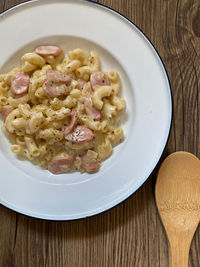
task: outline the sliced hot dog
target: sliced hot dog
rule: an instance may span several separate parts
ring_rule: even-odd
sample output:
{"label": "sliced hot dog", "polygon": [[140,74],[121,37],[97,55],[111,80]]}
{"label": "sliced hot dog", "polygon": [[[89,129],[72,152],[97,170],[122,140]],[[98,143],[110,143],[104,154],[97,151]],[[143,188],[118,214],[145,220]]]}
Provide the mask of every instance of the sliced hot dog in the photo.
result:
{"label": "sliced hot dog", "polygon": [[43,56],[58,56],[62,51],[62,49],[60,47],[56,46],[38,46],[37,48],[36,46],[35,52],[40,55]]}
{"label": "sliced hot dog", "polygon": [[102,119],[102,112],[94,107],[92,105],[92,94],[90,93],[88,93],[84,100],[84,108],[87,115],[91,116],[91,118],[98,121]]}
{"label": "sliced hot dog", "polygon": [[87,171],[89,173],[97,171],[99,168],[99,162],[97,158],[98,154],[95,152],[91,150],[88,150],[81,158],[81,167]]}
{"label": "sliced hot dog", "polygon": [[30,79],[28,75],[23,72],[18,72],[14,77],[11,82],[11,91],[13,95],[14,98],[18,98],[24,96],[27,92],[29,87]]}
{"label": "sliced hot dog", "polygon": [[48,70],[47,73],[47,79],[55,82],[59,82],[67,84],[71,82],[72,80],[72,79],[69,75],[61,73],[57,71],[52,70]]}
{"label": "sliced hot dog", "polygon": [[9,105],[5,105],[7,106],[3,106],[2,111],[2,117],[4,123],[6,119],[9,114],[13,109],[13,107]]}
{"label": "sliced hot dog", "polygon": [[102,72],[93,72],[90,77],[90,84],[93,91],[96,90],[94,89],[100,86],[103,86],[110,85],[110,81],[108,75],[106,73]]}
{"label": "sliced hot dog", "polygon": [[51,173],[56,174],[60,174],[65,173],[70,171],[73,166],[74,162],[73,158],[67,155],[62,155],[64,156],[58,156],[54,158],[53,159],[48,165],[48,169]]}
{"label": "sliced hot dog", "polygon": [[94,137],[94,135],[92,131],[88,128],[86,126],[78,125],[74,130],[73,132],[65,136],[65,139],[73,143],[79,143],[89,141],[93,139]]}
{"label": "sliced hot dog", "polygon": [[44,82],[43,87],[42,87],[44,91],[48,96],[53,97],[57,97],[61,95],[61,92],[59,92],[58,87],[54,82],[48,80]]}
{"label": "sliced hot dog", "polygon": [[[61,73],[57,71],[50,70],[48,71],[47,72],[47,79],[45,83],[43,85],[43,89],[46,94],[51,97],[58,97],[66,94],[66,87],[67,86],[69,92],[71,89],[71,82],[72,78],[68,75]],[[62,85],[67,85],[65,86]]]}
{"label": "sliced hot dog", "polygon": [[65,95],[69,89],[65,84],[61,83],[54,82],[49,80],[47,80],[43,83],[43,87],[42,87],[44,91],[48,96],[53,97],[58,97],[62,95]]}
{"label": "sliced hot dog", "polygon": [[71,115],[71,119],[70,123],[62,128],[63,135],[66,136],[71,132],[73,131],[77,124],[77,114],[75,110],[72,110],[70,114]]}
{"label": "sliced hot dog", "polygon": [[82,163],[82,167],[89,173],[97,171],[99,168],[99,163],[96,159],[96,162],[92,163],[90,163],[92,164],[88,166],[83,164]]}

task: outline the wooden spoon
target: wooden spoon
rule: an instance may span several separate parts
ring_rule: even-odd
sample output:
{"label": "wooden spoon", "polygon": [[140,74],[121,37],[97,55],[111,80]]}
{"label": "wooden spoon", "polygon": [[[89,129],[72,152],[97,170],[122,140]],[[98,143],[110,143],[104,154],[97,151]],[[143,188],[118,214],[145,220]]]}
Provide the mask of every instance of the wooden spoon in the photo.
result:
{"label": "wooden spoon", "polygon": [[192,239],[200,220],[200,160],[192,154],[187,152],[175,152],[167,157],[162,164],[159,170],[157,178],[155,191],[157,206],[167,234],[169,242],[170,256],[170,267],[188,267],[189,252]]}

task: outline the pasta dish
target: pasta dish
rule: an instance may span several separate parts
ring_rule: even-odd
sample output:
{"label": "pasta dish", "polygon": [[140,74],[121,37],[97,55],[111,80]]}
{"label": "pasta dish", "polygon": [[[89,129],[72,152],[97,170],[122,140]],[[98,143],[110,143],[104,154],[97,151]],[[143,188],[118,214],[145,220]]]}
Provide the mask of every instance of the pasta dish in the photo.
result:
{"label": "pasta dish", "polygon": [[11,143],[11,150],[18,155],[25,157],[30,160],[36,160],[37,164],[47,169],[54,174],[58,174],[76,171],[92,173],[98,171],[100,167],[100,163],[111,155],[113,147],[122,141],[124,137],[123,130],[120,126],[120,115],[125,109],[125,100],[119,96],[121,83],[119,74],[115,71],[106,72],[101,70],[101,64],[100,59],[97,53],[93,51],[89,53],[79,48],[69,51],[67,57],[62,49],[57,46],[37,46],[34,52],[24,54],[21,59],[23,63],[6,73],[0,75],[0,110],[2,113],[2,130]]}

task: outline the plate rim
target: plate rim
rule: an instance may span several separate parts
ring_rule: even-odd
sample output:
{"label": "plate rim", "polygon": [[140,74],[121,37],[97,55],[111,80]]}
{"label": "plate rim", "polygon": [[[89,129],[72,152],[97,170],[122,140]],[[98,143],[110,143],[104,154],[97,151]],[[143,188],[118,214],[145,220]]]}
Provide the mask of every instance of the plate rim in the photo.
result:
{"label": "plate rim", "polygon": [[[96,209],[89,212],[93,214],[91,214],[84,216],[79,215],[78,217],[74,218],[66,218],[62,219],[60,218],[68,215],[62,215],[56,217],[51,215],[47,215],[34,214],[34,212],[26,210],[25,209],[23,213],[20,208],[15,208],[13,204],[5,203],[1,199],[1,205],[18,214],[18,213],[32,218],[49,221],[70,221],[79,220],[92,217],[104,213],[121,204],[135,194],[144,184],[147,181],[161,161],[167,145],[168,143],[172,127],[173,115],[174,109],[174,105],[172,92],[171,85],[168,73],[163,60],[155,46],[146,34],[131,20],[123,14],[113,8],[101,3],[90,0],[72,0],[78,3],[79,2],[84,2],[96,5],[109,10],[115,14],[119,16],[126,22],[130,24],[135,27],[146,40],[154,51],[155,54],[158,58],[164,70],[164,74],[168,85],[170,110],[169,119],[168,132],[167,137],[165,143],[163,142],[164,147],[160,150],[162,151],[155,165],[149,174],[144,175],[143,179],[142,179],[140,184],[130,193],[121,200],[117,200],[117,203],[113,205],[113,204],[108,208],[104,206],[103,211],[102,208]],[[11,11],[15,11],[15,9],[31,4],[34,2],[38,2],[39,3],[44,1],[42,0],[28,0],[30,1],[25,1],[9,8],[8,8],[0,13],[0,17],[7,13]],[[55,0],[45,1],[48,2],[55,2]]]}

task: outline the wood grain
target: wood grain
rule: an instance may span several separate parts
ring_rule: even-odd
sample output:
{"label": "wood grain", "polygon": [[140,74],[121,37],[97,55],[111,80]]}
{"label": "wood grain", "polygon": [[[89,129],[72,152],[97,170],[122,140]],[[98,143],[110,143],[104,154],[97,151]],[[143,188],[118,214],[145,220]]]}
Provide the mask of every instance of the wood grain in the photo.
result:
{"label": "wood grain", "polygon": [[[34,267],[39,266],[59,267],[63,266],[82,267],[127,267],[131,266],[142,267],[168,267],[168,256],[167,239],[155,205],[154,190],[157,168],[143,186],[131,197],[116,207],[102,214],[88,219],[68,222],[53,222],[38,220],[21,215],[0,206],[0,266],[7,267]],[[174,108],[172,128],[168,144],[163,157],[177,150],[186,150],[200,157],[200,143],[199,136],[200,130],[199,113],[200,63],[199,65],[200,49],[200,2],[196,0],[99,0],[98,2],[115,9],[129,18],[143,31],[152,42],[161,56],[167,70],[171,84]],[[200,266],[200,232],[198,228],[191,246],[189,262],[190,267]],[[19,0],[0,0],[0,12],[15,5],[24,2]]]}

